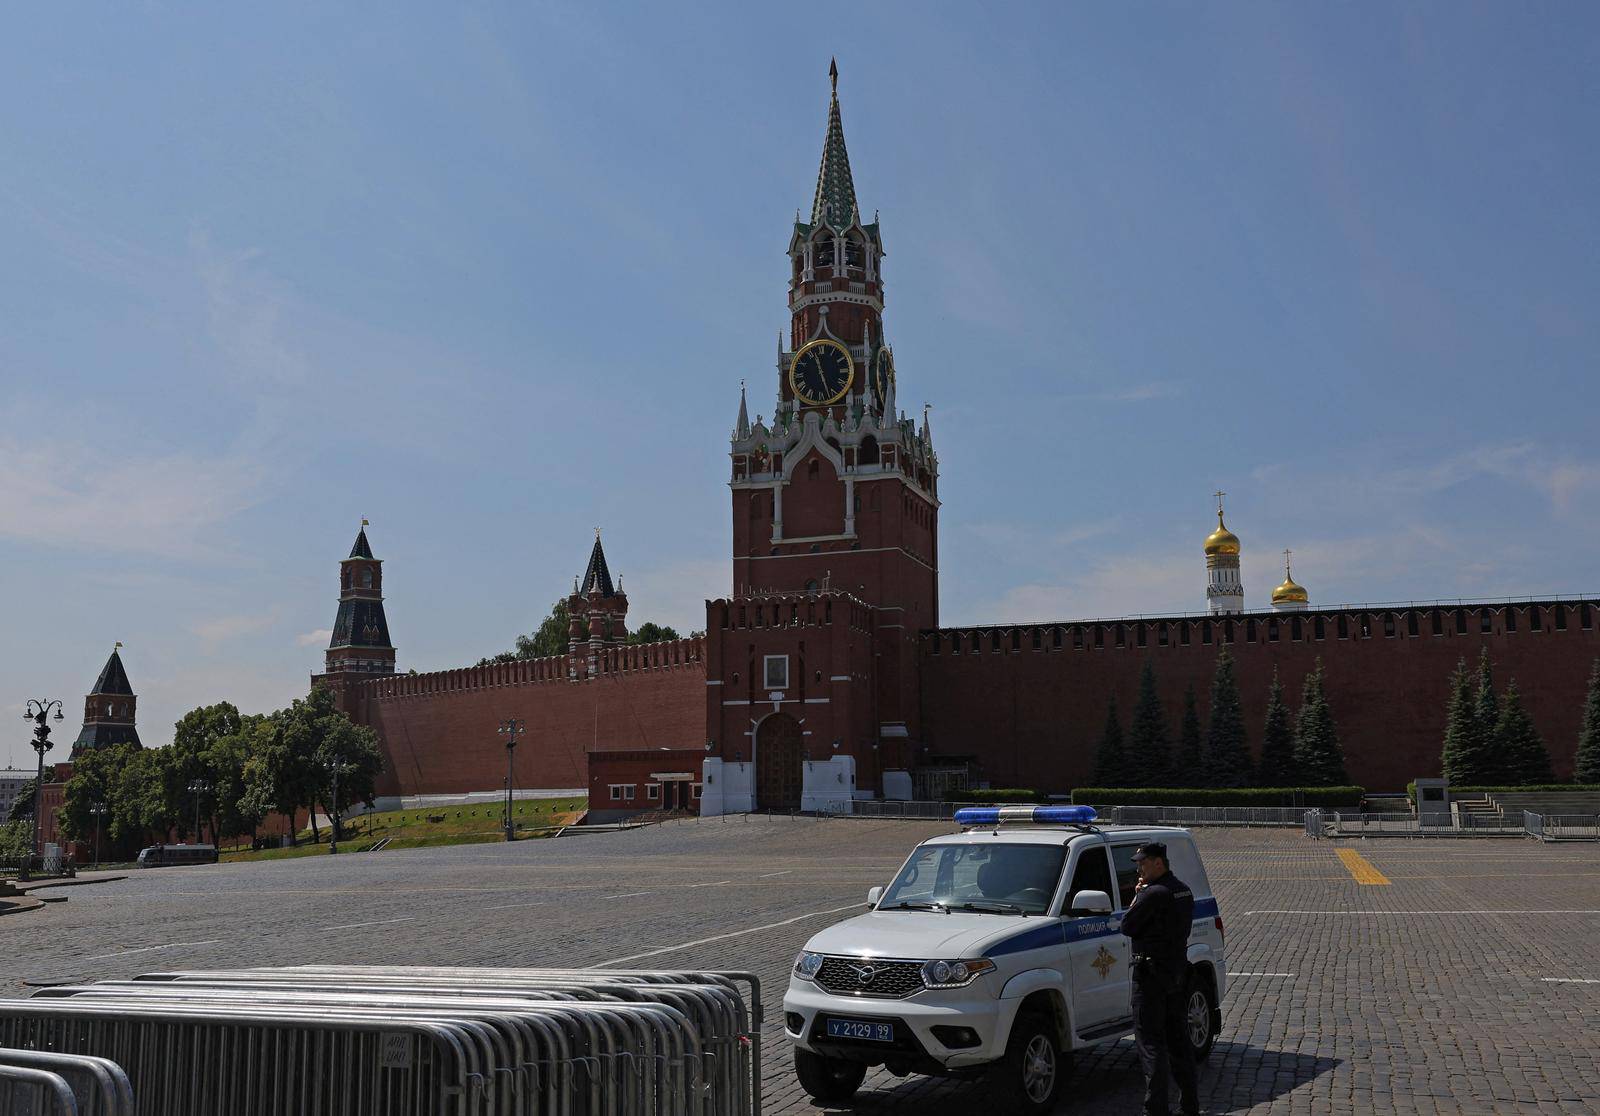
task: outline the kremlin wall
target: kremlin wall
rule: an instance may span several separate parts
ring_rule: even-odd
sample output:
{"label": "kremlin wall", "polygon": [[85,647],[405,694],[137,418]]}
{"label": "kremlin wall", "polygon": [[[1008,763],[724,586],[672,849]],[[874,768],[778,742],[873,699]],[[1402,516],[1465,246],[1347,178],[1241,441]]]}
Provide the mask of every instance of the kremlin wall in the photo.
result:
{"label": "kremlin wall", "polygon": [[[1487,648],[1501,684],[1514,678],[1560,778],[1571,777],[1587,679],[1600,650],[1596,599],[1506,600],[1317,608],[1287,567],[1265,610],[1249,611],[1240,572],[1241,539],[1225,526],[1219,491],[1216,527],[1196,551],[1197,590],[1204,570],[1205,611],[1194,615],[951,627],[939,624],[939,461],[926,409],[919,423],[897,407],[900,374],[885,323],[884,242],[878,218],[863,222],[846,149],[835,74],[812,210],[787,233],[789,330],[775,359],[771,418],[751,417],[743,384],[729,441],[730,595],[707,602],[704,635],[668,643],[627,645],[629,602],[598,538],[567,602],[570,623],[566,654],[421,674],[399,674],[383,598],[383,568],[362,528],[340,569],[338,612],[317,684],[328,686],[351,718],[376,730],[386,756],[379,807],[422,796],[501,795],[509,760],[499,726],[514,717],[525,733],[511,758],[513,790],[524,794],[588,792],[593,818],[672,808],[717,813],[820,808],[861,799],[933,797],[952,787],[1023,786],[1061,794],[1088,780],[1111,700],[1131,711],[1142,666],[1150,662],[1175,740],[1187,687],[1194,687],[1204,724],[1212,675],[1223,647],[1234,657],[1252,751],[1259,750],[1269,684],[1276,670],[1293,710],[1303,678],[1320,659],[1350,778],[1372,791],[1397,791],[1413,778],[1438,774],[1451,672]],[[134,696],[115,654],[87,702],[82,748],[133,735]]]}

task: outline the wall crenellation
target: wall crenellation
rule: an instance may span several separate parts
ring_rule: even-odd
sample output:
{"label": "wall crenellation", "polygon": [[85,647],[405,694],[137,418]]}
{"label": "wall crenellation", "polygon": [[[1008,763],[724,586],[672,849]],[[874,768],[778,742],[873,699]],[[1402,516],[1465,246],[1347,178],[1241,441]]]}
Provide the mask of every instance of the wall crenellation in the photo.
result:
{"label": "wall crenellation", "polygon": [[[570,676],[571,655],[559,655],[408,675],[396,675],[361,679],[350,686],[370,699],[386,700],[396,698],[421,697],[450,692],[557,682],[567,684],[591,680],[587,674]],[[624,645],[606,650],[598,656],[599,677],[640,671],[669,669],[702,662],[704,655],[703,636],[648,644]]]}

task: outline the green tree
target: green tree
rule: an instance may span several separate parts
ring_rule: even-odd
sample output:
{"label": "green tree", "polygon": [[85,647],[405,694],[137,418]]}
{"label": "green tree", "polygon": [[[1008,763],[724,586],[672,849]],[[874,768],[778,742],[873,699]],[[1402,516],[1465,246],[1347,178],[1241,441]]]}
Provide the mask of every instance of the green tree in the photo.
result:
{"label": "green tree", "polygon": [[1142,668],[1135,708],[1130,726],[1126,767],[1139,785],[1156,787],[1172,785],[1171,756],[1168,728],[1157,691],[1155,675],[1151,661],[1147,657]]}
{"label": "green tree", "polygon": [[1241,787],[1249,784],[1253,774],[1233,659],[1224,646],[1218,654],[1211,690],[1210,722],[1206,740],[1202,774],[1206,785],[1218,787]]}
{"label": "green tree", "polygon": [[1295,754],[1294,730],[1289,711],[1283,699],[1283,689],[1275,667],[1269,694],[1263,732],[1258,784],[1265,787],[1290,787],[1302,785]]}
{"label": "green tree", "polygon": [[1451,678],[1451,693],[1441,757],[1441,765],[1444,776],[1456,785],[1488,785],[1490,774],[1489,741],[1478,720],[1474,683],[1463,656]]}
{"label": "green tree", "polygon": [[0,824],[0,861],[16,863],[28,856],[31,850],[32,834],[31,822],[20,820],[9,820]]}
{"label": "green tree", "polygon": [[1574,780],[1583,784],[1600,784],[1600,659],[1596,659],[1592,668],[1582,725],[1580,731],[1575,762]]}
{"label": "green tree", "polygon": [[1114,694],[1109,704],[1106,724],[1096,754],[1094,770],[1094,779],[1097,785],[1104,787],[1129,787],[1127,758],[1123,745],[1123,735]]}
{"label": "green tree", "polygon": [[1347,785],[1348,779],[1343,754],[1330,708],[1325,695],[1323,666],[1319,657],[1313,671],[1305,680],[1295,734],[1294,759],[1303,784],[1309,786],[1332,786]]}
{"label": "green tree", "polygon": [[292,818],[302,809],[308,811],[314,840],[321,841],[316,809],[331,804],[332,764],[336,756],[341,764],[339,799],[342,805],[372,797],[374,780],[383,767],[376,736],[370,729],[356,726],[338,709],[331,689],[315,685],[307,697],[251,727],[240,772],[244,790],[238,808],[240,815],[260,817],[273,810]]}
{"label": "green tree", "polygon": [[1494,730],[1496,750],[1502,758],[1503,774],[1507,781],[1505,785],[1550,784],[1554,779],[1549,753],[1522,703],[1516,683],[1513,678],[1508,684]]}
{"label": "green tree", "polygon": [[566,598],[560,598],[552,605],[549,613],[533,633],[517,637],[513,649],[479,661],[479,665],[501,663],[566,654],[569,648],[569,614]]}
{"label": "green tree", "polygon": [[248,767],[254,745],[267,718],[261,715],[241,715],[234,730],[211,739],[200,756],[214,786],[212,832],[220,837],[254,833],[265,815],[254,808],[248,796],[249,786]]}
{"label": "green tree", "polygon": [[1511,773],[1507,758],[1500,750],[1495,734],[1499,714],[1498,701],[1494,687],[1491,661],[1487,647],[1481,649],[1476,679],[1474,706],[1474,717],[1483,749],[1483,777],[1487,785],[1506,785]]}
{"label": "green tree", "polygon": [[676,630],[672,627],[659,625],[653,622],[647,621],[628,634],[627,644],[644,644],[677,640],[681,638]]}
{"label": "green tree", "polygon": [[1174,759],[1173,770],[1178,785],[1199,784],[1202,767],[1202,745],[1203,733],[1197,705],[1197,697],[1192,683],[1186,687],[1177,752]]}
{"label": "green tree", "polygon": [[[325,717],[319,728],[322,734],[315,756],[322,777],[317,796],[331,820],[336,838],[343,835],[340,814],[356,802],[372,802],[377,776],[383,771],[383,757],[376,733],[368,727],[355,725],[345,714],[335,712]],[[332,775],[335,763],[339,768],[336,802],[333,794],[334,782]]]}
{"label": "green tree", "polygon": [[37,776],[28,780],[21,785],[7,815],[7,822],[15,822],[32,818],[34,802],[37,789]]}

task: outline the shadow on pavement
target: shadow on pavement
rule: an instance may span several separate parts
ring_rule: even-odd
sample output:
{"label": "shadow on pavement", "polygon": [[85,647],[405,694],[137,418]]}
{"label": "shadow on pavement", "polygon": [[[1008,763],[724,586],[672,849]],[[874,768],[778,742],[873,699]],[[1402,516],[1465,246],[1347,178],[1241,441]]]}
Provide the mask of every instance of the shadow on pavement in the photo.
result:
{"label": "shadow on pavement", "polygon": [[[1213,1113],[1240,1111],[1272,1101],[1320,1077],[1340,1064],[1338,1059],[1312,1056],[1219,1040],[1200,1072],[1201,1111]],[[849,1107],[814,1106],[815,1112],[858,1113],[902,1112],[913,1108],[919,1116],[966,1116],[985,1107],[989,1093],[982,1081],[959,1082],[919,1077],[896,1078],[882,1071],[874,1071]],[[1131,1040],[1124,1040],[1078,1056],[1073,1072],[1066,1084],[1058,1113],[1138,1113],[1142,1099],[1143,1081]],[[1176,1107],[1177,1095],[1174,1087],[1171,1101]]]}

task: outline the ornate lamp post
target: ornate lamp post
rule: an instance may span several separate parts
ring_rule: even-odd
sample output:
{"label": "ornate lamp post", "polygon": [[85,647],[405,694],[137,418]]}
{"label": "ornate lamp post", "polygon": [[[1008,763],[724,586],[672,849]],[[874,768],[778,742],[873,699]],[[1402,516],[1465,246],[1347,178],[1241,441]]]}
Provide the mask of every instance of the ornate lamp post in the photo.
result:
{"label": "ornate lamp post", "polygon": [[95,802],[89,808],[89,812],[94,816],[95,822],[94,857],[94,864],[98,867],[100,852],[100,836],[102,819],[108,812],[108,804],[101,802]]}
{"label": "ornate lamp post", "polygon": [[507,842],[514,840],[513,803],[513,760],[518,734],[524,731],[525,723],[517,718],[509,718],[500,724],[497,731],[506,738],[506,747],[508,766],[506,785],[505,830],[505,838]]}
{"label": "ornate lamp post", "polygon": [[25,880],[32,865],[33,858],[40,855],[40,823],[42,808],[43,767],[45,754],[53,746],[49,739],[51,730],[47,722],[52,711],[57,722],[63,720],[62,703],[57,699],[42,700],[29,698],[23,715],[24,719],[35,722],[34,735],[31,745],[38,754],[38,762],[34,793],[32,836],[29,861],[20,871]]}
{"label": "ornate lamp post", "polygon": [[213,789],[209,782],[197,779],[188,784],[188,791],[195,795],[195,843],[199,845],[201,834],[201,796]]}

